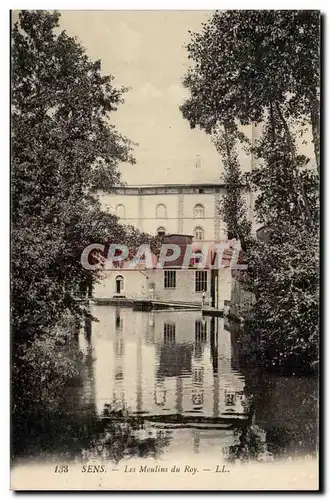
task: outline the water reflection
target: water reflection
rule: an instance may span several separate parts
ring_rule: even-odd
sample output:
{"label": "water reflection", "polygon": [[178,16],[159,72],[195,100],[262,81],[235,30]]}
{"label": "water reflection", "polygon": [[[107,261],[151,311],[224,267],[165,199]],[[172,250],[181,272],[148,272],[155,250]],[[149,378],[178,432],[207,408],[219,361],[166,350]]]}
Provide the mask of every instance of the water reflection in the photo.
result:
{"label": "water reflection", "polygon": [[94,357],[97,361],[94,366],[94,390],[96,406],[99,413],[103,411],[104,403],[109,401],[115,407],[123,406],[133,413],[148,416],[178,416],[222,419],[229,417],[244,418],[243,396],[244,376],[231,365],[231,334],[225,329],[221,318],[203,318],[200,312],[163,311],[147,313],[123,309],[100,306],[95,306],[92,312],[100,321],[93,324],[91,343]]}
{"label": "water reflection", "polygon": [[[69,411],[65,405],[49,412],[42,411],[42,415],[35,411],[31,414],[25,415],[25,430],[22,440],[15,439],[15,452],[12,458],[14,464],[21,458],[40,461],[41,457],[45,461],[63,462],[74,461],[82,462],[93,460],[118,462],[123,459],[135,456],[157,458],[170,441],[171,435],[160,430],[148,430],[140,420],[121,410],[113,411],[112,406],[106,403],[102,415],[97,415],[92,408],[86,408],[81,401],[76,401],[77,405],[74,411]],[[72,395],[70,403],[75,401]]]}
{"label": "water reflection", "polygon": [[[99,415],[103,413],[105,402],[113,408],[125,408],[133,414],[143,417],[149,424],[139,431],[154,436],[155,426],[158,432],[167,432],[165,453],[172,453],[179,449],[191,453],[209,453],[212,449],[229,460],[268,460],[281,455],[314,454],[317,448],[317,401],[318,397],[317,380],[310,378],[284,377],[263,373],[256,365],[245,365],[238,339],[238,332],[234,325],[229,325],[221,318],[203,318],[199,312],[166,311],[136,312],[130,309],[95,306],[92,314],[100,320],[93,325],[90,341],[94,361],[83,386],[83,399],[92,401]],[[170,424],[171,430],[163,431]]]}
{"label": "water reflection", "polygon": [[[281,456],[315,454],[317,450],[318,386],[316,379],[305,377],[286,377],[267,374],[251,363],[246,364],[242,355],[239,334],[234,325],[228,326],[222,318],[203,318],[199,312],[166,311],[136,312],[131,309],[97,306],[90,312],[100,320],[96,324],[88,321],[79,335],[77,348],[83,353],[79,381],[63,391],[62,404],[48,414],[43,411],[38,414],[24,415],[24,429],[17,432],[15,447],[20,455],[52,457],[57,461],[63,458],[85,460],[96,458],[117,461],[130,456],[157,456],[161,453],[172,456],[176,453],[212,455],[231,461],[269,460]],[[25,443],[21,445],[23,435]]]}

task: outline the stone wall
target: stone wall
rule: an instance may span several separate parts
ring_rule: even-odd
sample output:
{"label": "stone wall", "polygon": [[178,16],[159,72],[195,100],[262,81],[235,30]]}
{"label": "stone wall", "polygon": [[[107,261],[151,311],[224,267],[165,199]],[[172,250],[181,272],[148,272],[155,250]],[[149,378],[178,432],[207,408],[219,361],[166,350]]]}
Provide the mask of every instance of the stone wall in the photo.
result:
{"label": "stone wall", "polygon": [[[172,302],[185,302],[201,304],[203,292],[196,292],[195,280],[196,278],[196,269],[176,269],[176,288],[165,288],[164,283],[164,270],[137,270],[119,269],[117,270],[108,270],[100,272],[100,282],[94,287],[93,297],[103,299],[111,299],[115,297],[124,297],[128,299],[151,299]],[[215,301],[219,309],[223,309],[225,300],[230,300],[231,296],[231,275],[230,268],[224,268],[219,270],[216,285],[216,292],[218,295]],[[207,270],[207,290],[205,293],[205,305],[210,304],[211,280],[211,272]],[[116,294],[116,278],[121,276],[123,280],[123,288],[120,294]]]}
{"label": "stone wall", "polygon": [[[176,270],[176,288],[165,288],[164,283],[164,270],[147,270],[141,271],[120,269],[122,270],[115,270],[103,271],[101,275],[100,283],[95,286],[93,294],[94,298],[110,299],[119,295],[129,299],[151,299],[164,301],[168,301],[198,303],[202,303],[202,292],[195,292],[195,269]],[[123,278],[123,289],[120,295],[116,293],[116,279],[119,275]],[[207,291],[205,294],[205,301],[208,305],[210,298],[210,272],[207,272]]]}
{"label": "stone wall", "polygon": [[[117,213],[123,224],[132,225],[149,234],[157,234],[158,227],[164,227],[166,234],[185,234],[194,235],[196,227],[201,227],[204,232],[204,239],[210,241],[227,238],[226,226],[219,216],[218,209],[221,188],[215,188],[206,193],[198,193],[198,188],[194,189],[195,192],[187,193],[182,193],[180,187],[170,192],[155,194],[145,194],[143,189],[140,189],[138,194],[132,194],[126,189],[125,193],[115,192],[110,194],[99,193],[103,208],[111,213]],[[195,218],[195,205],[203,205],[205,215],[201,218]],[[156,210],[162,204],[166,210]]]}
{"label": "stone wall", "polygon": [[[110,299],[120,295],[130,299],[147,298],[148,288],[148,281],[145,272],[141,272],[136,270],[131,270],[118,269],[114,270],[105,270],[100,273],[100,282],[94,287],[93,298]],[[123,291],[119,294],[116,293],[116,278],[121,275],[123,279]]]}
{"label": "stone wall", "polygon": [[231,269],[230,267],[226,267],[218,270],[217,287],[216,286],[217,292],[217,296],[215,300],[215,304],[217,304],[219,309],[224,309],[225,301],[229,301],[231,297],[231,281],[232,283]]}
{"label": "stone wall", "polygon": [[[195,269],[176,269],[176,288],[164,288],[164,270],[148,271],[149,281],[149,286],[154,284],[154,296],[155,300],[170,301],[177,301],[195,303],[202,303],[202,292],[195,292]],[[207,291],[205,294],[206,303],[209,303],[210,297],[210,272],[207,272]]]}

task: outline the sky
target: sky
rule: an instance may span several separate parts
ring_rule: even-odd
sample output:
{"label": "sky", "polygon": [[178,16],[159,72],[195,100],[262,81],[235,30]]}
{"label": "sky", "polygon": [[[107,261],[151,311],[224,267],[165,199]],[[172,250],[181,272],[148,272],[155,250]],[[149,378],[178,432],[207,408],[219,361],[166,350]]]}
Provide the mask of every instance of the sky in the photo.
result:
{"label": "sky", "polygon": [[114,84],[131,87],[125,97],[125,102],[111,118],[119,132],[138,144],[134,150],[136,165],[121,165],[122,179],[130,185],[142,184],[208,182],[219,182],[222,169],[222,163],[209,136],[199,129],[190,129],[189,123],[182,117],[179,107],[189,94],[182,86],[182,79],[189,65],[185,44],[189,42],[189,31],[200,31],[202,25],[213,13],[209,11],[61,11],[60,27],[66,30],[68,34],[77,36],[92,60],[101,59],[103,73],[115,75]]}

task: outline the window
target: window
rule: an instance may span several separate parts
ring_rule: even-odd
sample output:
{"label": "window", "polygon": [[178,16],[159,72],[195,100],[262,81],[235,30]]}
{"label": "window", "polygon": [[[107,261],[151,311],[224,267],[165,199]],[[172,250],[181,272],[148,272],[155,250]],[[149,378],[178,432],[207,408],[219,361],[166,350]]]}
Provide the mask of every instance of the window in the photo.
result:
{"label": "window", "polygon": [[116,367],[115,376],[115,380],[117,380],[118,381],[123,380],[124,376],[123,378],[123,371],[121,367]]}
{"label": "window", "polygon": [[124,284],[124,280],[122,276],[117,276],[115,282],[116,289],[115,287],[116,292],[114,292],[118,294],[122,293]]}
{"label": "window", "polygon": [[166,390],[163,385],[164,384],[158,383],[157,384],[154,391],[154,400],[157,406],[164,406],[166,402]]}
{"label": "window", "polygon": [[195,367],[192,374],[192,379],[193,387],[191,399],[195,411],[203,409],[202,408],[202,406],[204,402],[203,385],[204,376],[203,375],[203,367]]}
{"label": "window", "polygon": [[176,271],[164,271],[164,288],[176,288]]}
{"label": "window", "polygon": [[204,231],[202,227],[196,227],[194,231],[195,240],[197,240],[202,241],[204,238]]}
{"label": "window", "polygon": [[228,406],[235,406],[236,402],[236,396],[235,392],[231,391],[225,390],[225,405]]}
{"label": "window", "polygon": [[173,323],[165,323],[164,326],[164,343],[167,344],[174,344],[175,342],[175,324]]}
{"label": "window", "polygon": [[125,209],[124,205],[120,204],[118,206],[117,204],[116,210],[116,214],[119,218],[124,219],[125,217]]}
{"label": "window", "polygon": [[196,322],[195,320],[195,335],[194,352],[194,356],[196,360],[201,360],[203,355],[204,349],[205,344],[207,340],[207,325],[205,321],[201,320],[197,320]]}
{"label": "window", "polygon": [[196,204],[194,208],[194,218],[204,218],[204,206],[200,204]]}
{"label": "window", "polygon": [[194,392],[192,395],[192,401],[194,408],[194,410],[200,409],[201,411],[203,403],[204,402],[203,391],[199,391],[199,392],[194,391]]}
{"label": "window", "polygon": [[201,320],[196,320],[195,323],[195,341],[198,342],[206,342],[207,338],[207,324],[205,321]]}
{"label": "window", "polygon": [[164,227],[159,227],[157,230],[157,235],[160,236],[165,236],[166,231]]}
{"label": "window", "polygon": [[159,204],[156,208],[156,218],[165,219],[167,217],[166,206],[163,204]]}
{"label": "window", "polygon": [[235,393],[236,399],[239,399],[237,400],[242,401],[244,398],[244,391],[236,391]]}
{"label": "window", "polygon": [[195,291],[198,292],[202,292],[207,291],[207,271],[196,271],[195,274]]}
{"label": "window", "polygon": [[195,367],[193,371],[192,378],[193,384],[203,384],[204,377],[203,376],[204,368],[202,367]]}
{"label": "window", "polygon": [[188,263],[192,266],[199,264],[201,262],[202,262],[203,255],[201,251],[199,250],[197,250],[193,253],[195,253],[195,256],[190,259],[190,263]]}

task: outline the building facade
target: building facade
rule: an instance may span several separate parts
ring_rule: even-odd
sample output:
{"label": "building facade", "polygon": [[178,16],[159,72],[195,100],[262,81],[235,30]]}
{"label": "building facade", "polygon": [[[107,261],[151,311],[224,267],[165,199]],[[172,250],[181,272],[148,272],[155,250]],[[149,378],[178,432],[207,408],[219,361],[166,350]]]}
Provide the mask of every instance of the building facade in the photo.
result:
{"label": "building facade", "polygon": [[[141,231],[151,234],[182,234],[191,235],[195,241],[220,241],[227,240],[228,235],[226,225],[219,214],[219,207],[221,198],[225,192],[225,186],[221,184],[172,184],[114,187],[111,193],[99,192],[99,198],[104,209],[117,215],[122,223],[135,226]],[[244,193],[249,218],[252,220],[253,214],[253,199],[251,193]]]}
{"label": "building facade", "polygon": [[230,299],[231,281],[231,269],[224,257],[222,261],[224,267],[217,269],[211,269],[210,265],[216,255],[209,249],[204,268],[198,268],[198,253],[194,253],[195,257],[191,257],[188,263],[183,266],[187,249],[189,244],[191,250],[198,252],[199,244],[193,242],[192,236],[182,235],[169,235],[163,237],[163,243],[168,244],[177,244],[180,249],[180,254],[174,262],[165,262],[163,268],[157,268],[157,257],[153,258],[153,269],[147,268],[143,264],[130,268],[130,261],[122,262],[121,266],[106,265],[104,270],[100,271],[100,279],[94,290],[94,297],[101,302],[110,299],[122,299],[137,300],[142,299],[169,303],[177,302],[202,305],[203,304],[223,309],[225,301]]}
{"label": "building facade", "polygon": [[[189,237],[192,242],[224,242],[230,240],[232,236],[228,234],[227,227],[219,212],[221,201],[227,188],[222,182],[203,182],[208,176],[204,174],[199,161],[194,168],[193,164],[189,176],[184,184],[170,183],[119,186],[112,188],[111,192],[99,192],[98,196],[103,209],[118,216],[121,223],[134,226],[141,231],[153,235],[167,236],[172,235]],[[145,298],[164,301],[201,302],[203,297],[208,304],[221,308],[230,297],[231,283],[231,273],[228,267],[223,268],[214,273],[209,269],[200,274],[194,269],[180,269],[179,265],[171,270],[112,270],[102,273],[103,278],[95,288],[94,297],[107,299],[118,297],[133,299]],[[254,197],[252,193],[243,190],[248,219],[252,222],[252,232],[255,233],[257,228],[253,215],[254,210]],[[254,160],[253,155],[246,155],[243,150],[239,152],[245,172],[253,169]],[[252,127],[248,135],[253,142],[256,135],[256,128]],[[175,281],[175,286],[169,286],[171,279]],[[198,284],[203,279],[203,285]]]}

